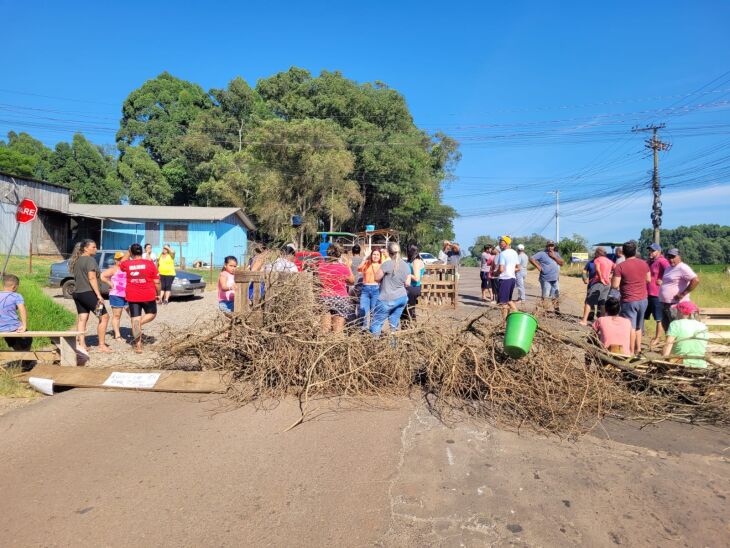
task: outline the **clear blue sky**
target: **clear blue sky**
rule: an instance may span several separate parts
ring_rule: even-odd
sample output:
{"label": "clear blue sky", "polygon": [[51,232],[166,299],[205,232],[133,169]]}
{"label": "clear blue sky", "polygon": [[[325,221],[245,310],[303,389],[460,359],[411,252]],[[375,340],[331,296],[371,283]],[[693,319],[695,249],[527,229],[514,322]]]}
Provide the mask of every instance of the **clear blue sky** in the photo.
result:
{"label": "clear blue sky", "polygon": [[[0,133],[25,130],[50,145],[69,139],[77,126],[96,143],[112,143],[122,101],[130,91],[165,70],[207,88],[221,87],[238,74],[251,83],[294,65],[313,71],[337,70],[358,81],[382,80],[405,95],[418,125],[430,131],[442,129],[461,141],[463,158],[445,192],[446,201],[464,215],[454,222],[458,241],[469,246],[478,234],[554,232],[552,189],[559,189],[564,200],[561,235],[577,232],[592,240],[636,238],[641,227],[649,227],[650,191],[642,186],[652,162],[644,153],[642,135],[629,132],[635,124],[667,122],[663,135],[673,148],[661,156],[661,172],[665,182],[664,226],[727,221],[730,201],[730,75],[710,83],[730,70],[730,2],[619,2],[610,7],[584,2],[420,2],[294,2],[271,4],[244,2],[183,2],[65,3],[0,1],[4,43],[0,89]],[[571,201],[612,192],[591,202]]]}

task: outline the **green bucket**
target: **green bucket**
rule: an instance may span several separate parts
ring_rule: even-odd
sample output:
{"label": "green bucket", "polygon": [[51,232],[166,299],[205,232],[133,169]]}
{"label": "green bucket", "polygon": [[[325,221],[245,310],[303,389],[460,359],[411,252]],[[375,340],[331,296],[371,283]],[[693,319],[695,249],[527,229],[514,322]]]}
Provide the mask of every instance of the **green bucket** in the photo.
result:
{"label": "green bucket", "polygon": [[524,356],[529,352],[538,324],[536,318],[529,314],[521,312],[512,312],[507,318],[506,329],[504,339],[504,348],[506,353],[513,358],[520,358]]}

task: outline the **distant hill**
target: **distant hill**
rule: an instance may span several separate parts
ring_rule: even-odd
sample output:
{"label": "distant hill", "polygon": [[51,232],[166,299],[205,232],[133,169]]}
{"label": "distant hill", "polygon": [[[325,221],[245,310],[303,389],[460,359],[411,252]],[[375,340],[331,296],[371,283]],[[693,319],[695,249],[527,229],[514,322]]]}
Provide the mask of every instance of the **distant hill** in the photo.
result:
{"label": "distant hill", "polygon": [[[730,226],[714,224],[703,224],[686,227],[682,226],[675,229],[661,229],[661,246],[664,251],[675,247],[679,249],[684,262],[695,264],[725,264],[730,263]],[[653,240],[653,229],[643,229],[639,241],[641,249],[645,249]]]}

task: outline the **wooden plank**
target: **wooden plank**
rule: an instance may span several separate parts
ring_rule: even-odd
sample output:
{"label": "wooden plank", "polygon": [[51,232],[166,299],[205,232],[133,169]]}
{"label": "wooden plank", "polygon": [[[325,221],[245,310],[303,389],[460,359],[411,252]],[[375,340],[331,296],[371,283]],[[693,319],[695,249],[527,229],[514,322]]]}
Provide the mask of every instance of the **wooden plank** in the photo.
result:
{"label": "wooden plank", "polygon": [[711,318],[705,318],[700,320],[708,326],[730,326],[730,318],[724,319],[715,318],[709,319]]}
{"label": "wooden plank", "polygon": [[730,316],[730,308],[704,308],[700,310],[700,315],[721,316]]}
{"label": "wooden plank", "polygon": [[[76,367],[69,368],[43,364],[38,364],[31,371],[18,378],[26,383],[29,376],[52,379],[56,385],[65,387],[98,388],[110,389],[103,384],[113,372],[140,373],[162,373],[154,388],[139,391],[194,393],[223,393],[227,390],[226,375],[222,373],[211,371],[194,372],[186,371],[169,371],[133,369],[111,369]],[[121,388],[110,388],[117,390]]]}
{"label": "wooden plank", "polygon": [[730,340],[730,331],[710,331],[708,332],[710,340],[711,339],[726,339]]}
{"label": "wooden plank", "polygon": [[50,338],[57,337],[76,337],[82,334],[81,332],[75,331],[27,331],[22,333],[12,332],[4,332],[0,333],[0,338],[15,338],[28,337],[32,338],[41,337],[46,337]]}
{"label": "wooden plank", "polygon": [[49,361],[54,361],[58,360],[60,356],[58,352],[53,350],[25,351],[14,351],[0,351],[0,361],[11,360],[26,360]]}

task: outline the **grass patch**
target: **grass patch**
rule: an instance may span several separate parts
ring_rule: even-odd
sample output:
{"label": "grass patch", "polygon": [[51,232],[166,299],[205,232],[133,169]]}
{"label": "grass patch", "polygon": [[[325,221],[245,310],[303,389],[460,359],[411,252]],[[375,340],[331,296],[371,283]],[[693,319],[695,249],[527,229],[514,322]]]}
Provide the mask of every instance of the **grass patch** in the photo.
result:
{"label": "grass patch", "polygon": [[29,398],[36,397],[38,393],[23,383],[19,382],[14,376],[20,373],[20,368],[11,367],[9,368],[0,368],[0,397],[21,398]]}
{"label": "grass patch", "polygon": [[[19,293],[24,297],[26,308],[28,312],[28,331],[52,331],[68,330],[76,324],[76,315],[54,301],[44,293],[42,287],[47,284],[51,264],[58,260],[51,258],[33,259],[33,274],[28,273],[28,258],[11,257],[8,267],[7,272],[17,275],[20,279]],[[39,349],[49,345],[51,340],[45,338],[38,338],[33,340],[33,349]],[[8,348],[4,340],[0,339],[0,349]]]}

